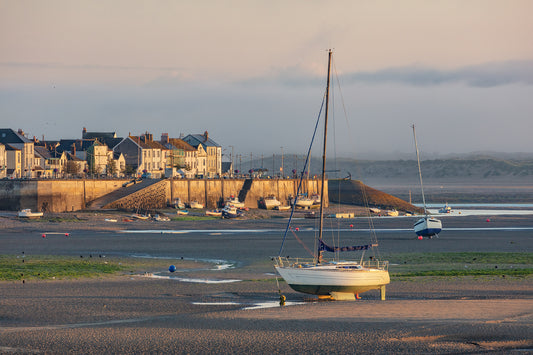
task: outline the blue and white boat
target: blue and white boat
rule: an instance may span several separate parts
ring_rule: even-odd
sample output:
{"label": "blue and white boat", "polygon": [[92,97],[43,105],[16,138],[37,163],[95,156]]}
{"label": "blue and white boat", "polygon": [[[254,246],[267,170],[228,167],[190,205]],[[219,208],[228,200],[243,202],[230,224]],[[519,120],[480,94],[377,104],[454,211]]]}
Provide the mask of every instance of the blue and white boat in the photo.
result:
{"label": "blue and white boat", "polygon": [[425,216],[417,221],[414,225],[414,230],[417,236],[422,237],[432,237],[439,234],[442,230],[442,222],[438,219],[429,216],[427,211],[425,197],[423,188],[423,184],[421,171],[419,153],[416,136],[415,128],[414,123],[412,126],[414,139],[417,158],[419,174],[423,202],[424,212]]}

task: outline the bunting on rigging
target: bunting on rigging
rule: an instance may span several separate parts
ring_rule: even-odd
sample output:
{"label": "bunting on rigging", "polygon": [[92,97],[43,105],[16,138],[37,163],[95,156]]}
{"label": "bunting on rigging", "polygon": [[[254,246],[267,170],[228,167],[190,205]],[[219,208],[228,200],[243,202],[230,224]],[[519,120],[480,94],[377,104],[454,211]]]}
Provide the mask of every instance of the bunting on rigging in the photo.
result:
{"label": "bunting on rigging", "polygon": [[355,246],[336,247],[332,247],[328,245],[321,240],[320,239],[320,243],[319,250],[324,251],[333,252],[354,251],[363,250],[367,250],[373,247],[377,247],[379,245],[377,244],[371,244]]}

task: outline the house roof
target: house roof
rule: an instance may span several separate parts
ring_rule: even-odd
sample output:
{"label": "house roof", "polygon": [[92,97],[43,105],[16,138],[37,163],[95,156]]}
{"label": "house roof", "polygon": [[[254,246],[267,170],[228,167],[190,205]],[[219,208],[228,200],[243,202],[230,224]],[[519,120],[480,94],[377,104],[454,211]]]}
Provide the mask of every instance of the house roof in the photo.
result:
{"label": "house roof", "polygon": [[20,151],[20,149],[13,146],[9,144],[5,144],[5,150],[8,151]]}
{"label": "house roof", "polygon": [[155,149],[168,150],[168,148],[167,148],[160,143],[156,141],[146,141],[137,136],[129,136],[130,139],[144,149]]}
{"label": "house roof", "polygon": [[197,146],[201,144],[205,147],[219,147],[221,146],[214,141],[208,136],[208,132],[207,131],[203,134],[190,134],[182,139],[194,147],[199,147]]}
{"label": "house roof", "polygon": [[72,148],[73,143],[76,147],[76,151],[85,151],[89,148],[93,146],[95,144],[95,140],[93,139],[89,140],[77,139],[61,139],[58,146],[56,147],[56,151],[59,152],[71,152]]}
{"label": "house roof", "polygon": [[0,129],[0,142],[5,144],[8,143],[14,144],[27,143],[33,142],[29,139],[11,129]]}
{"label": "house roof", "polygon": [[182,149],[185,151],[196,151],[196,148],[191,145],[183,140],[181,139],[174,138],[170,138],[168,143],[165,146],[170,149]]}
{"label": "house roof", "polygon": [[84,160],[79,158],[72,154],[67,152],[66,156],[68,161],[76,161],[74,162],[84,161]]}
{"label": "house roof", "polygon": [[43,146],[35,146],[34,148],[34,152],[44,159],[51,159],[53,158],[50,151]]}
{"label": "house roof", "polygon": [[110,139],[117,138],[116,132],[83,132],[82,137],[84,139],[94,139],[96,138],[100,140]]}

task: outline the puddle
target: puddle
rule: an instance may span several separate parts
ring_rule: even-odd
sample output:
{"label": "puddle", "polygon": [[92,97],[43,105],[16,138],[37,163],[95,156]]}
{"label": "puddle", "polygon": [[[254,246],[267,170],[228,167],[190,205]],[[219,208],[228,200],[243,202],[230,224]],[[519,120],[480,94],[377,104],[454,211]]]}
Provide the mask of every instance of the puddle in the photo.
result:
{"label": "puddle", "polygon": [[214,284],[233,283],[237,282],[241,282],[243,280],[235,279],[216,279],[194,278],[187,278],[179,277],[168,275],[169,276],[147,273],[141,276],[149,278],[160,279],[165,279],[183,282],[195,283]]}
{"label": "puddle", "polygon": [[279,307],[291,306],[295,305],[306,304],[303,302],[286,301],[284,306],[280,306],[279,301],[266,301],[268,302],[263,302],[252,304],[254,305],[244,307],[243,310],[248,310],[263,309]]}
{"label": "puddle", "polygon": [[279,301],[267,301],[265,302],[252,303],[247,305],[243,303],[233,302],[194,302],[191,304],[196,305],[218,306],[223,305],[243,305],[242,310],[250,310],[263,309],[281,307],[296,305],[305,304],[305,302],[299,302],[287,301],[284,306],[280,306]]}
{"label": "puddle", "polygon": [[[194,269],[197,270],[224,270],[236,268],[235,263],[227,260],[217,259],[193,258],[180,257],[168,256],[155,256],[147,254],[140,255],[136,255],[130,255],[131,257],[136,258],[156,259],[167,260],[182,260],[198,262],[202,262],[214,264],[214,268],[202,269]],[[187,271],[191,271],[189,268]]]}

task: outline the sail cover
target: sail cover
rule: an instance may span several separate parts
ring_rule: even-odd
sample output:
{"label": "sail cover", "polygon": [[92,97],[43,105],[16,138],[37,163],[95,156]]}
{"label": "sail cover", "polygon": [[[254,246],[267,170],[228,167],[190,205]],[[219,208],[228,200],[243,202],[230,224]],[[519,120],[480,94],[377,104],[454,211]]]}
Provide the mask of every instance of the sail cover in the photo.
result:
{"label": "sail cover", "polygon": [[377,244],[371,244],[355,246],[336,247],[332,247],[328,245],[321,240],[320,239],[320,243],[319,250],[322,251],[335,252],[352,251],[367,250],[371,248],[372,247],[376,247],[379,245]]}

